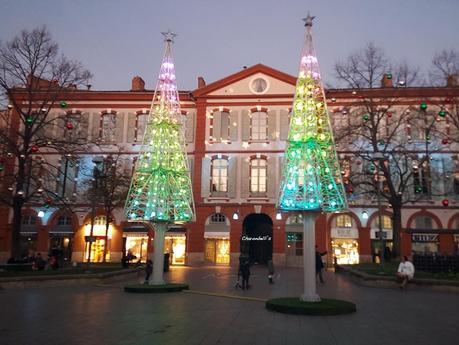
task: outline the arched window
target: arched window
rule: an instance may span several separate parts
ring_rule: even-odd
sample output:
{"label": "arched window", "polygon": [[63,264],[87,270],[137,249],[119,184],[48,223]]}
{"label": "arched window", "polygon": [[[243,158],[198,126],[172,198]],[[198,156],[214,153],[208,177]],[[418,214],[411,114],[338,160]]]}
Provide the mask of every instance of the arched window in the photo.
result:
{"label": "arched window", "polygon": [[339,228],[352,228],[352,219],[349,215],[343,214],[336,217],[336,226]]}
{"label": "arched window", "polygon": [[226,219],[225,215],[224,215],[220,213],[215,213],[213,214],[212,214],[210,219],[210,223],[226,223]]}
{"label": "arched window", "polygon": [[267,188],[267,162],[266,158],[253,158],[250,162],[250,190],[251,196],[266,196]]}
{"label": "arched window", "polygon": [[251,112],[250,117],[250,141],[258,141],[265,142],[268,138],[267,133],[268,135],[268,126],[267,111],[263,110],[261,111],[257,111]]}
{"label": "arched window", "polygon": [[416,229],[419,229],[430,230],[434,228],[434,226],[432,218],[429,216],[420,215],[415,218],[415,225]]}
{"label": "arched window", "polygon": [[106,217],[104,216],[98,216],[94,218],[94,225],[106,225]]}
{"label": "arched window", "polygon": [[213,196],[221,196],[225,195],[228,191],[228,160],[225,156],[220,158],[216,157],[211,160],[211,192]]}
{"label": "arched window", "polygon": [[[383,215],[381,216],[382,222],[382,228],[386,230],[392,229],[392,218],[387,215]],[[380,228],[379,227],[379,218],[380,217],[376,216],[375,223],[376,227]]]}
{"label": "arched window", "polygon": [[37,219],[35,215],[24,215],[22,218],[22,225],[36,225],[36,223]]}
{"label": "arched window", "polygon": [[68,226],[72,225],[72,217],[67,215],[63,215],[59,217],[57,223],[58,226]]}

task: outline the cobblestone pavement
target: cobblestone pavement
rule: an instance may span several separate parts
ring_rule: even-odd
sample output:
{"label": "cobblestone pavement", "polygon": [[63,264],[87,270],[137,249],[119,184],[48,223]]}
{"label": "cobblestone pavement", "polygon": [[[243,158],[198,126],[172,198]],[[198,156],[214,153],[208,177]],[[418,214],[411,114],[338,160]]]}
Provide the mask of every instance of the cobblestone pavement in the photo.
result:
{"label": "cobblestone pavement", "polygon": [[[266,311],[263,302],[189,293],[179,293],[152,295],[127,294],[122,291],[123,282],[85,287],[35,288],[0,291],[0,345],[55,345],[92,344],[109,345],[114,344],[131,345],[258,344],[363,344],[367,345],[426,344],[456,344],[459,337],[458,322],[459,299],[457,294],[435,292],[410,288],[406,291],[356,286],[344,276],[326,272],[326,283],[318,286],[321,297],[341,298],[356,302],[358,310],[355,314],[331,317],[316,317],[287,315]],[[172,282],[189,282],[191,290],[212,292],[224,295],[247,296],[263,298],[300,295],[302,288],[302,269],[279,269],[274,285],[268,285],[265,267],[252,268],[251,290],[243,291],[234,289],[235,271],[226,267],[206,267],[194,268],[182,267],[173,269],[165,277]]]}

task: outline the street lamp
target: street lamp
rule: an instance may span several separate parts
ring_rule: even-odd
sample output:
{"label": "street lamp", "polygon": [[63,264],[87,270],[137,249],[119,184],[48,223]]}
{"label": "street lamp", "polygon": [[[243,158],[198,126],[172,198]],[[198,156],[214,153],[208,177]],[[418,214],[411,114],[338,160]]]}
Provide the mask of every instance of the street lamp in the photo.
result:
{"label": "street lamp", "polygon": [[380,263],[382,267],[384,264],[384,252],[385,246],[382,225],[382,208],[381,197],[382,183],[383,181],[382,176],[382,172],[380,168],[383,163],[384,165],[385,158],[382,152],[376,152],[373,156],[373,161],[378,164],[375,164],[376,168],[377,184],[376,188],[377,192],[378,216],[378,227],[381,247],[380,252]]}
{"label": "street lamp", "polygon": [[95,194],[98,188],[98,181],[100,177],[100,172],[99,167],[103,162],[103,158],[99,156],[95,156],[92,161],[94,163],[93,176],[92,183],[93,181],[93,191],[92,202],[91,206],[92,206],[91,218],[90,235],[86,237],[87,242],[89,242],[88,249],[88,255],[87,260],[89,266],[91,259],[92,243],[96,241],[93,235],[96,211],[96,199],[97,199]]}

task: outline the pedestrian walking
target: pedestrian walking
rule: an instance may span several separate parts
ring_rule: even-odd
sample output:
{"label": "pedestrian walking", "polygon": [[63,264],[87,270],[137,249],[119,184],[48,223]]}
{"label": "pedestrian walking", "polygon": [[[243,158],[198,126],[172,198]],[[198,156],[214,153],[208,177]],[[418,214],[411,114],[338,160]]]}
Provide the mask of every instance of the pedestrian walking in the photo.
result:
{"label": "pedestrian walking", "polygon": [[242,263],[241,267],[242,285],[242,289],[249,289],[250,285],[249,286],[250,269],[250,265],[248,260],[246,258]]}
{"label": "pedestrian walking", "polygon": [[315,263],[316,273],[316,277],[318,276],[321,283],[325,284],[323,277],[322,270],[323,272],[324,265],[321,257],[327,254],[326,250],[325,252],[319,252],[318,247],[316,244],[315,249],[316,247],[315,256]]}
{"label": "pedestrian walking", "polygon": [[269,259],[267,263],[268,269],[268,280],[270,284],[272,284],[274,283],[273,279],[275,271],[274,269],[274,265],[272,259]]}
{"label": "pedestrian walking", "polygon": [[413,279],[415,271],[414,265],[409,261],[407,256],[403,256],[398,268],[397,272],[397,276],[399,279],[401,284],[400,285],[400,289],[403,289],[409,280]]}
{"label": "pedestrian walking", "polygon": [[148,284],[149,282],[150,277],[153,271],[153,263],[151,259],[148,259],[146,264],[145,271],[145,284]]}

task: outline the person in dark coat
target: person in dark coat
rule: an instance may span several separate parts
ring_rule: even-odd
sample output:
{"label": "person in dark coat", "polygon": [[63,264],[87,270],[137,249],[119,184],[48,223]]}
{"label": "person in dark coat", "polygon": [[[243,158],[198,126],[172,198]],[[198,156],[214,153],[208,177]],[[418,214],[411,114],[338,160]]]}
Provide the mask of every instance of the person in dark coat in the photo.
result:
{"label": "person in dark coat", "polygon": [[153,271],[153,263],[151,259],[148,259],[146,264],[145,271],[145,284],[148,284],[150,277]]}
{"label": "person in dark coat", "polygon": [[315,259],[315,264],[316,272],[316,276],[318,276],[321,283],[325,283],[323,277],[322,273],[324,266],[322,259],[322,255],[323,256],[327,254],[326,250],[325,252],[319,252],[318,247],[316,244]]}
{"label": "person in dark coat", "polygon": [[250,265],[248,260],[243,260],[240,267],[240,270],[242,278],[242,289],[248,289],[249,287],[250,268]]}
{"label": "person in dark coat", "polygon": [[269,259],[267,263],[268,271],[268,280],[270,284],[271,284],[275,283],[273,282],[274,270],[274,265],[272,259]]}

